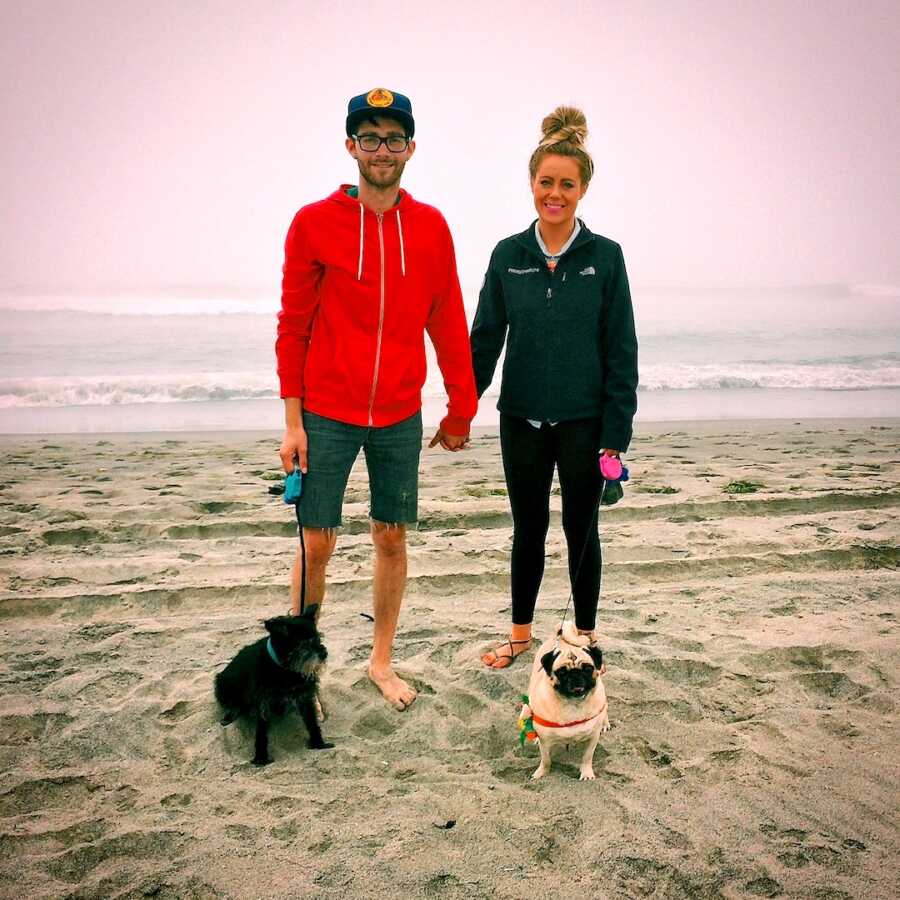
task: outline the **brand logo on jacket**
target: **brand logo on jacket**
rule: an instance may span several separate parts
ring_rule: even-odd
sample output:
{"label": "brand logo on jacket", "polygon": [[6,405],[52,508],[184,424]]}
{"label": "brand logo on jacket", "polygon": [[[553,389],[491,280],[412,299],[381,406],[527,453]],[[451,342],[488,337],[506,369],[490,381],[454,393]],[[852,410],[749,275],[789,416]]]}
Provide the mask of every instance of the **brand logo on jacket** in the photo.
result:
{"label": "brand logo on jacket", "polygon": [[540,272],[540,269],[536,267],[533,267],[525,269],[521,269],[511,267],[507,268],[509,273],[517,275],[525,275]]}
{"label": "brand logo on jacket", "polygon": [[595,269],[592,265],[581,270],[579,273],[582,276],[592,276],[596,275]]}

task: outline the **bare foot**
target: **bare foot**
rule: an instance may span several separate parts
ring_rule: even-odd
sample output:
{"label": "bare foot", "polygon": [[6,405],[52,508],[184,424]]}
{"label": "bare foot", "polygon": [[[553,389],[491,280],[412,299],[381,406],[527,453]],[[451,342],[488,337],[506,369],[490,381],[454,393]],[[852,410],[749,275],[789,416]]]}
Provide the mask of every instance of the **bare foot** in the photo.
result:
{"label": "bare foot", "polygon": [[522,640],[508,640],[495,649],[481,656],[482,662],[488,667],[500,669],[510,666],[516,657],[530,648],[533,642],[533,638],[529,638]]}
{"label": "bare foot", "polygon": [[380,691],[386,700],[399,711],[407,709],[414,701],[417,695],[415,690],[398,676],[390,666],[383,668],[377,668],[371,663],[368,669],[368,677]]}

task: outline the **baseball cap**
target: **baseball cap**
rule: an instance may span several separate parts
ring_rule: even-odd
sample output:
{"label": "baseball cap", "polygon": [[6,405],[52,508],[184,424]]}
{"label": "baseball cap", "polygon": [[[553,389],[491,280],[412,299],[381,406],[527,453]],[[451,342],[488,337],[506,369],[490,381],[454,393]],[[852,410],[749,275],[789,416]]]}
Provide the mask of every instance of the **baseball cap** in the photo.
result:
{"label": "baseball cap", "polygon": [[348,114],[346,120],[346,132],[348,137],[353,135],[359,122],[369,117],[379,115],[396,119],[403,124],[408,138],[413,139],[415,126],[410,99],[403,95],[380,87],[354,97],[348,102]]}

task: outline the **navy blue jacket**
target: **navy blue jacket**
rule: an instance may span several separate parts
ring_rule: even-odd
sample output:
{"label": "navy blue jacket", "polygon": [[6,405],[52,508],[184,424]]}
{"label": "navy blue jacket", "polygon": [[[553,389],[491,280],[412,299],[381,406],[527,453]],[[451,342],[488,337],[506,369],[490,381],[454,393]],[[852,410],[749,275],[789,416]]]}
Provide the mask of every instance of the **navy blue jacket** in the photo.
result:
{"label": "navy blue jacket", "polygon": [[534,226],[499,242],[491,256],[472,329],[471,342],[478,397],[490,386],[503,344],[507,345],[497,409],[511,416],[551,422],[589,418],[601,418],[601,447],[626,451],[632,436],[632,421],[637,407],[637,345],[629,287],[621,246],[607,238],[591,233],[582,222],[580,233],[551,273],[535,237]]}

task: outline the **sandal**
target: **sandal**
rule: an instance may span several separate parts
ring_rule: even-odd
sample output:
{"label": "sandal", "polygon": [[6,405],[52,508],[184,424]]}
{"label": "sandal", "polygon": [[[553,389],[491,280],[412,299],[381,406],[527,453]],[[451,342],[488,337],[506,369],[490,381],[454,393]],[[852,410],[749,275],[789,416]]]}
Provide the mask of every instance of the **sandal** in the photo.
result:
{"label": "sandal", "polygon": [[[489,668],[503,669],[509,667],[516,658],[518,656],[525,652],[525,649],[516,653],[513,648],[513,645],[527,645],[526,649],[532,645],[535,639],[531,638],[520,640],[507,639],[506,643],[489,652],[493,654],[494,658],[494,662],[490,663],[485,662],[485,657],[489,654],[484,654],[481,658],[485,665]],[[498,652],[506,646],[509,646],[509,654]],[[495,664],[501,660],[508,660],[504,664],[500,665]]]}

